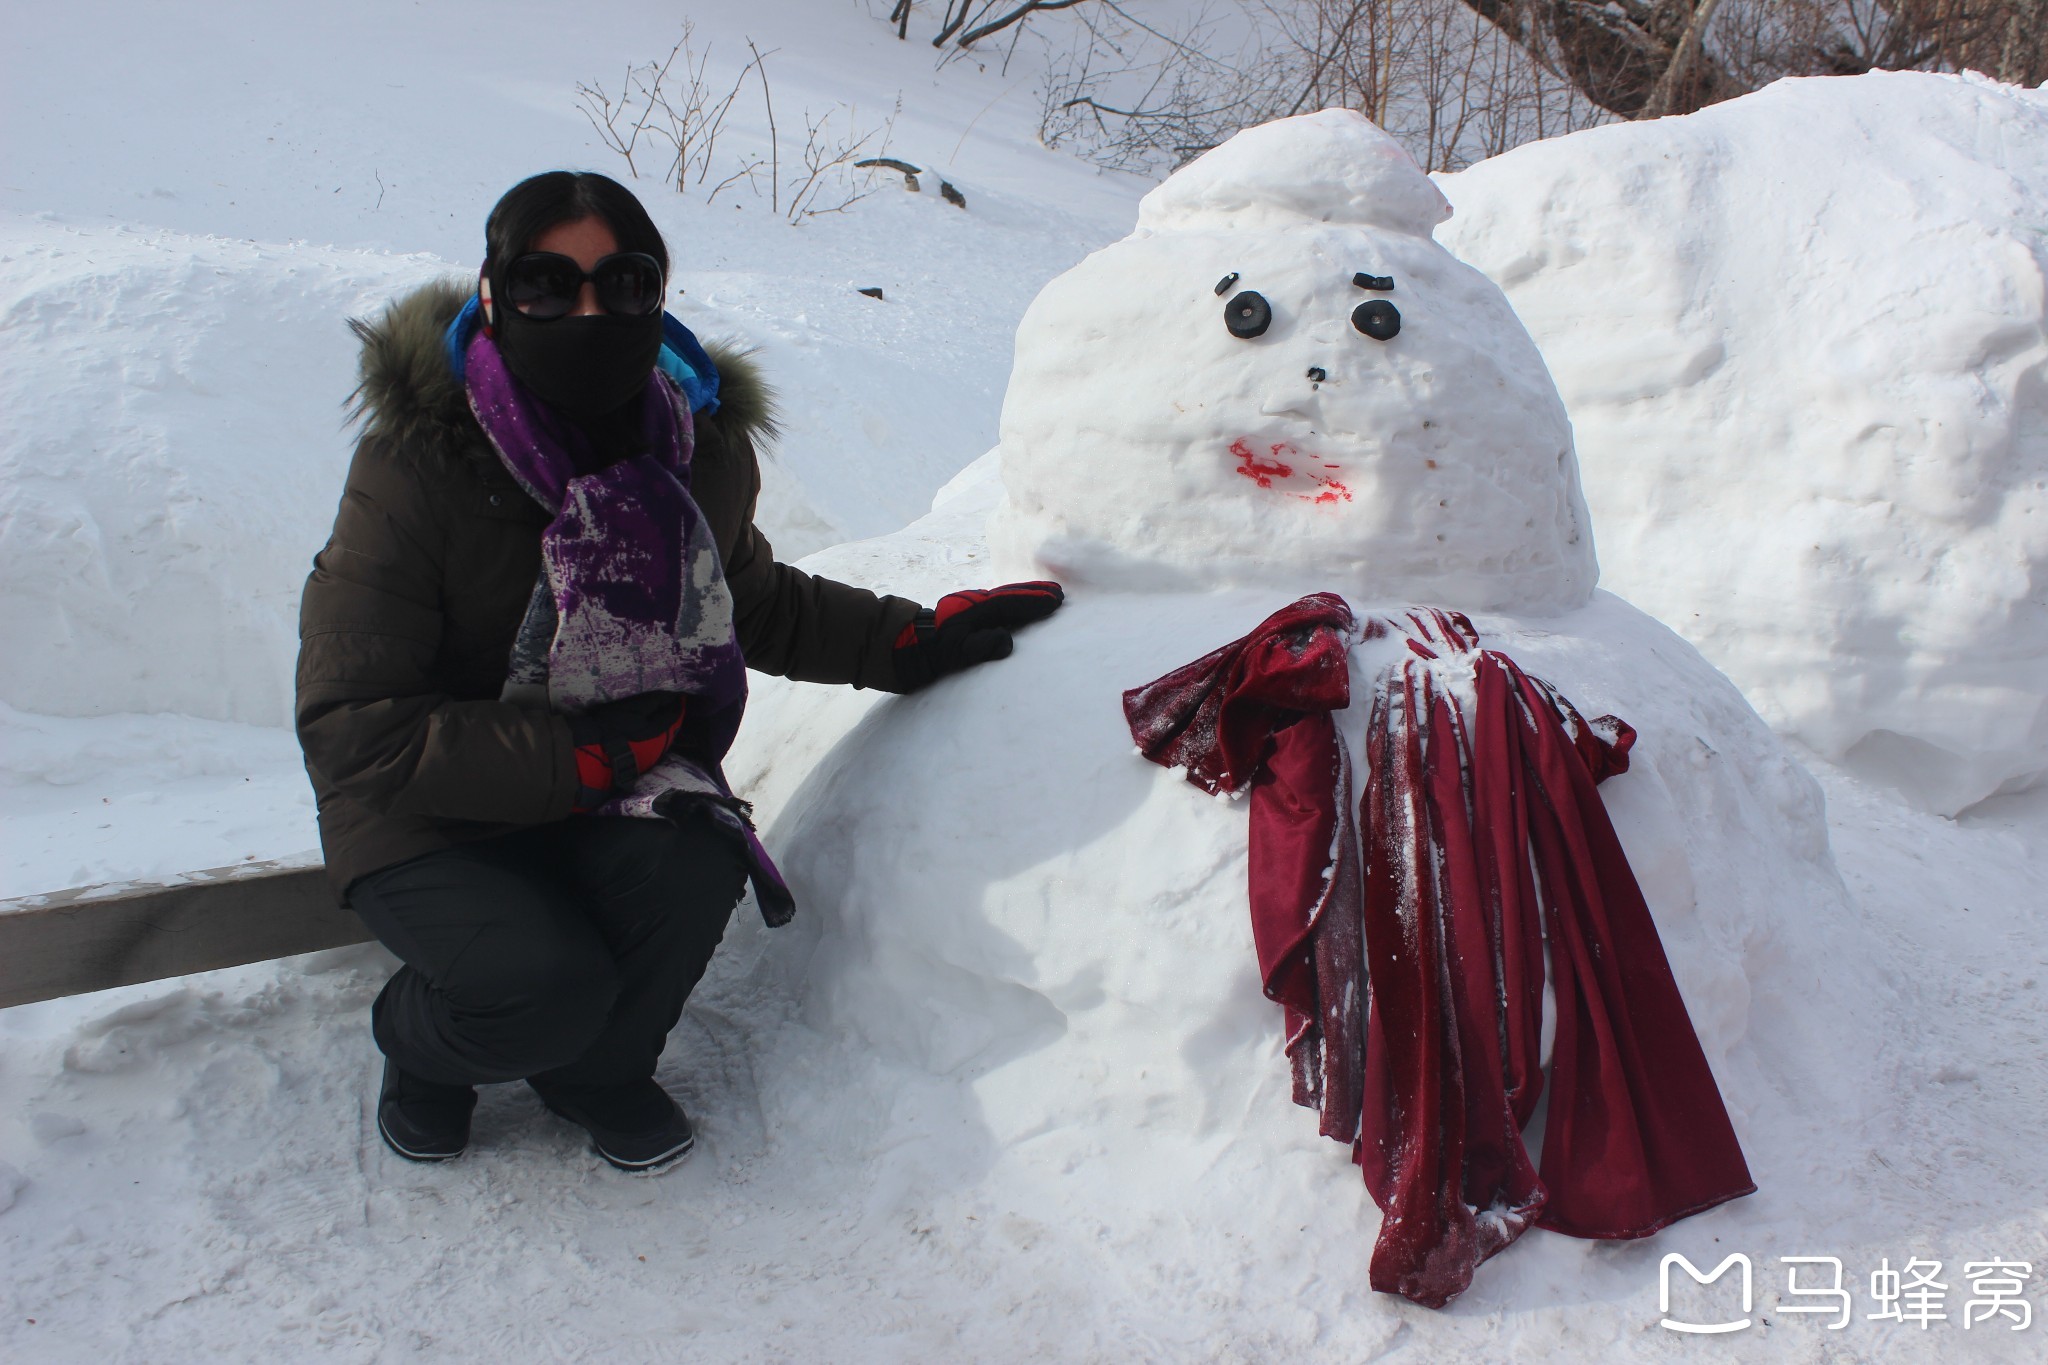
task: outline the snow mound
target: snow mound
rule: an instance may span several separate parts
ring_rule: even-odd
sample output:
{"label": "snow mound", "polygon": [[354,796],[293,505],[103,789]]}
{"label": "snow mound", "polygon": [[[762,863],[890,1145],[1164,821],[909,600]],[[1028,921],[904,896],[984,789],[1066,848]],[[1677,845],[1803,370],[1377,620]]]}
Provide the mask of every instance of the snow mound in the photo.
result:
{"label": "snow mound", "polygon": [[80,231],[15,220],[0,227],[0,408],[10,414],[0,445],[0,697],[20,710],[66,716],[173,711],[210,719],[275,726],[288,724],[300,588],[331,523],[350,448],[342,410],[358,346],[341,321],[446,268],[431,258],[126,231]]}
{"label": "snow mound", "polygon": [[[1124,589],[1281,585],[1346,590],[1476,610],[1566,611],[1585,604],[1598,575],[1565,412],[1540,356],[1497,287],[1431,240],[1446,211],[1438,191],[1389,138],[1357,113],[1327,111],[1252,128],[1194,162],[1144,199],[1137,230],[1046,285],[1021,321],[1000,430],[1008,504],[989,529],[992,549],[1007,572]],[[1364,329],[1358,309],[1397,313],[1398,331],[1382,337]]]}
{"label": "snow mound", "polygon": [[1609,585],[1692,639],[1782,732],[1944,814],[2048,776],[2048,98],[1976,78],[1897,73],[1786,82],[1684,118],[1615,125],[1523,147],[1441,182],[1459,209],[1445,242],[1496,279],[1539,341],[1571,414]]}

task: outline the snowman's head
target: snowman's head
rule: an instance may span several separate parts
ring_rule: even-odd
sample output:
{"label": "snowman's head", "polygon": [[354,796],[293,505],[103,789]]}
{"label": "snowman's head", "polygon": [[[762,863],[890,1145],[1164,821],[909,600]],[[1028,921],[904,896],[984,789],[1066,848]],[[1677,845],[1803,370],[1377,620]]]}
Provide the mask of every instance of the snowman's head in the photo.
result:
{"label": "snowman's head", "polygon": [[1001,424],[1006,502],[990,526],[994,551],[1017,570],[1110,587],[1302,586],[1475,609],[1563,610],[1585,602],[1598,575],[1566,415],[1540,355],[1497,287],[1432,241],[1450,205],[1398,146],[1358,113],[1333,110],[1250,128],[1177,173],[1142,201],[1137,230],[1047,285],[1023,318]]}

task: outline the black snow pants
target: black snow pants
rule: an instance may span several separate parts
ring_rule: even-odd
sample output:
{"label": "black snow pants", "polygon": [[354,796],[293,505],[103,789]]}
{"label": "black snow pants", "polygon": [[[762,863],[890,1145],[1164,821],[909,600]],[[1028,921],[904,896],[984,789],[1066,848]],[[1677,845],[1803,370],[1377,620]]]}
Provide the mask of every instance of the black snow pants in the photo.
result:
{"label": "black snow pants", "polygon": [[736,840],[702,817],[686,820],[579,817],[429,854],[359,877],[349,888],[350,903],[375,935],[404,962],[373,1004],[372,1025],[377,1044],[404,1072],[445,1085],[529,1080],[550,1096],[592,1092],[649,1078],[687,997],[704,973],[744,886],[745,864]]}

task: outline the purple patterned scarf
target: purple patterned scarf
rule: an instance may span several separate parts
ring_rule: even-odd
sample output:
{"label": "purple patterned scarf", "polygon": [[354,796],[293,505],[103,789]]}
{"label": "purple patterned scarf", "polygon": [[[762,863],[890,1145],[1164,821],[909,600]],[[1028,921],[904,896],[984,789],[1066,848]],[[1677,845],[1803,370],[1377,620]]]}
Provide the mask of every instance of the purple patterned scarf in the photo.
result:
{"label": "purple patterned scarf", "polygon": [[713,533],[688,490],[694,441],[691,413],[679,390],[664,374],[654,374],[637,403],[646,452],[582,475],[575,471],[597,464],[587,436],[527,391],[507,370],[495,343],[479,333],[468,343],[464,380],[472,411],[512,477],[555,517],[542,533],[542,571],[513,649],[504,700],[575,715],[605,703],[656,690],[686,696],[685,720],[674,747],[651,771],[593,812],[603,816],[675,818],[700,809],[734,833],[745,847],[757,902],[768,925],[784,924],[793,915],[794,900],[752,829],[747,806],[732,795],[720,765],[738,730],[747,695],[745,667],[734,630],[734,610]]}

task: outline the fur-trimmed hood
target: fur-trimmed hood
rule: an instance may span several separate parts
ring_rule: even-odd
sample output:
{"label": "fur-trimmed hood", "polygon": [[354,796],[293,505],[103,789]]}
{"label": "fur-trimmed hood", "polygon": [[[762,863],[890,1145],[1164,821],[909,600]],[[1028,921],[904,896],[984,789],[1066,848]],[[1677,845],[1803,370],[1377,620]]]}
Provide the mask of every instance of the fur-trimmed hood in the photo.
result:
{"label": "fur-trimmed hood", "polygon": [[[399,451],[467,453],[478,449],[479,428],[470,409],[463,384],[451,370],[444,339],[449,326],[474,292],[473,284],[463,279],[434,281],[394,300],[375,319],[351,319],[348,326],[363,341],[358,385],[348,400],[350,419],[362,423],[365,436],[388,440]],[[720,376],[716,421],[738,424],[750,439],[772,438],[778,429],[774,391],[765,383],[749,352],[729,344],[712,342],[705,347]]]}

